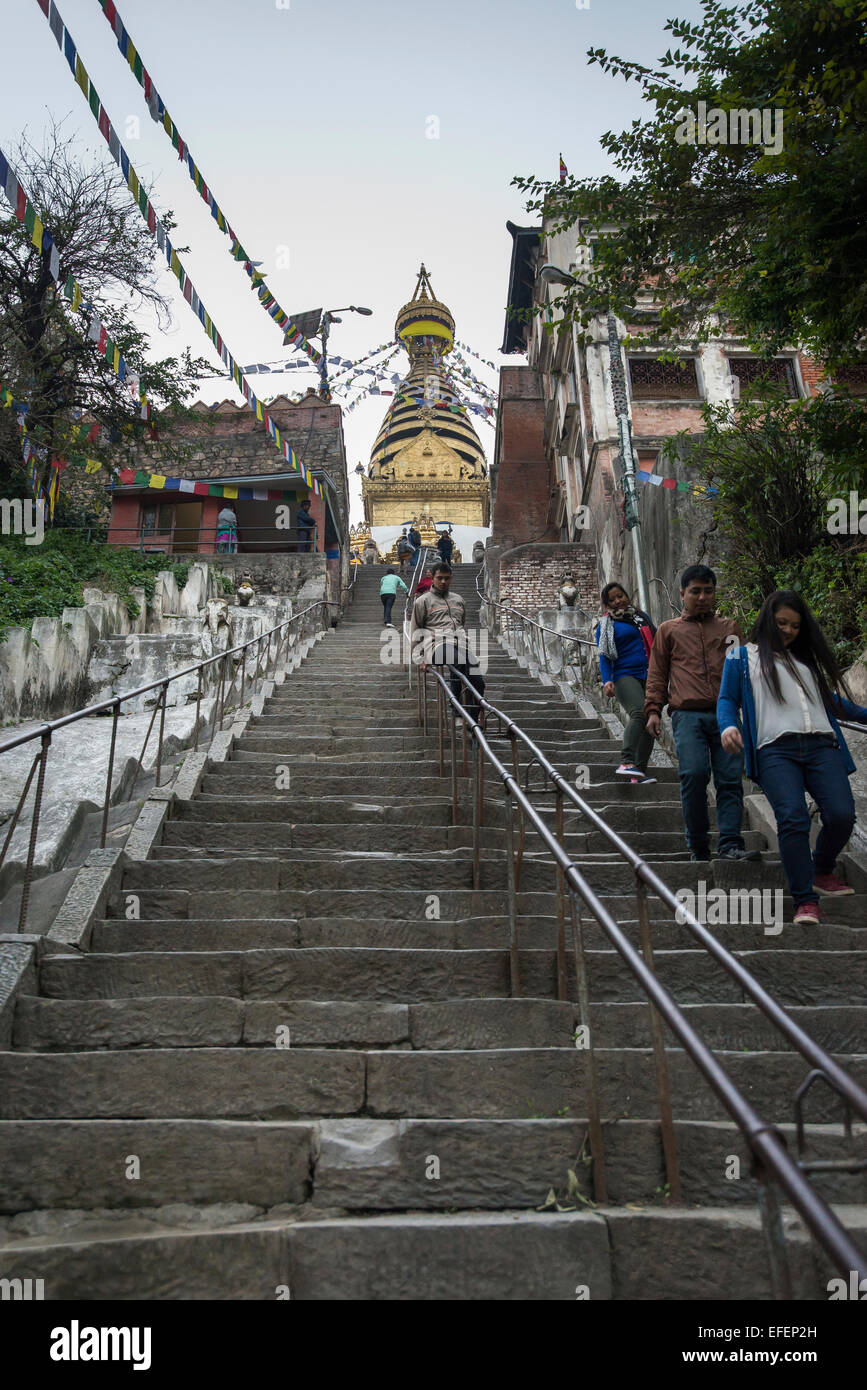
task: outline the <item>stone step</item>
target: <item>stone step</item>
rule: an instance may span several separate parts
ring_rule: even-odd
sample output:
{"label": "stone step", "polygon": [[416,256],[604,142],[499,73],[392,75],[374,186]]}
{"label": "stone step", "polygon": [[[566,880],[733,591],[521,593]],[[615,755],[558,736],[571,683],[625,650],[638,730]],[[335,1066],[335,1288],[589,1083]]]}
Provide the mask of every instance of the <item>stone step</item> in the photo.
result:
{"label": "stone step", "polygon": [[571,1046],[575,1022],[574,1007],[570,1003],[535,999],[496,999],[419,1004],[319,1001],[261,1001],[197,996],[78,1001],[25,996],[21,999],[15,1020],[14,1047],[27,1051],[76,1051],[139,1047],[149,1048],[267,1046],[318,1047],[490,1048]]}
{"label": "stone step", "polygon": [[[94,923],[91,950],[113,954],[129,951],[209,951],[265,949],[275,947],[351,947],[397,949],[502,949],[508,942],[508,925],[501,917],[472,918],[464,922],[325,918],[306,917],[299,919],[185,919],[154,921],[107,920]],[[782,942],[786,950],[852,951],[867,947],[867,935],[857,927],[824,923],[817,926],[786,923],[780,933],[776,927],[752,922],[713,927],[713,935],[731,950],[753,950]],[[661,904],[651,916],[654,950],[686,949],[697,943],[686,926],[665,918]],[[519,943],[525,949],[557,949],[557,918],[539,916],[519,923]],[[610,942],[595,920],[583,926],[586,949],[610,949]],[[624,911],[618,923],[634,946],[640,944],[637,918],[629,919]],[[566,924],[567,951],[572,952],[571,927]]]}
{"label": "stone step", "polygon": [[[409,1004],[323,1000],[253,1000],[237,998],[162,995],[100,1000],[59,999],[21,996],[16,1012],[12,1046],[23,1051],[74,1051],[133,1048],[276,1046],[279,1039],[293,1047],[457,1049],[570,1046],[579,1016],[576,1004],[548,999],[478,998]],[[731,1051],[769,1051],[782,1045],[782,1035],[752,1004],[683,1004],[685,1015],[709,1047]],[[825,1048],[840,1055],[863,1050],[867,1005],[789,1006],[790,1016]],[[647,1047],[650,1036],[646,1003],[594,1003],[590,1015],[592,1045],[607,1048]],[[674,1034],[666,1032],[670,1047],[679,1046]]]}
{"label": "stone step", "polygon": [[[166,858],[175,847],[184,846],[212,853],[218,849],[229,852],[234,848],[257,849],[304,847],[314,849],[342,849],[348,851],[424,851],[472,847],[473,833],[471,826],[426,825],[420,820],[418,824],[390,826],[386,831],[377,826],[334,824],[298,825],[288,821],[233,822],[169,821],[164,828],[162,845],[154,850],[154,858]],[[689,857],[680,832],[659,830],[631,835],[629,843],[634,850],[646,857]],[[599,832],[567,831],[562,841],[571,857],[585,855],[604,856],[614,853],[610,841]],[[502,851],[503,833],[498,827],[481,827],[480,844],[489,852]],[[746,831],[744,837],[747,847],[765,850],[765,838],[755,832]],[[542,852],[542,841],[536,831],[529,828],[527,842],[534,852]]]}
{"label": "stone step", "polygon": [[[39,971],[40,993],[47,998],[86,999],[194,995],[265,999],[376,1000],[396,1003],[442,1001],[451,998],[510,997],[509,952],[505,949],[314,947],[205,951],[129,951],[122,954],[52,955],[43,957]],[[741,964],[783,1005],[860,1004],[867,988],[867,951],[786,950],[770,948],[736,952]],[[686,948],[655,952],[656,975],[680,1003],[744,1003],[741,986],[701,948]],[[592,1000],[599,1002],[626,1002],[644,999],[643,992],[618,953],[612,950],[587,951],[587,967]],[[547,999],[556,997],[556,951],[521,947],[518,953],[523,996]],[[567,997],[576,998],[574,959],[566,952]]]}
{"label": "stone step", "polygon": [[[188,1208],[219,1203],[246,1203],[261,1209],[312,1198],[311,1216],[323,1208],[372,1211],[531,1208],[542,1205],[550,1191],[565,1192],[568,1170],[575,1172],[585,1198],[593,1195],[585,1145],[586,1121],[572,1118],[541,1120],[381,1120],[353,1117],[318,1122],[190,1120],[0,1120],[0,1212],[65,1212],[67,1225],[73,1213],[120,1213],[178,1203]],[[675,1127],[681,1181],[688,1202],[705,1205],[755,1202],[757,1196],[747,1149],[738,1128],[721,1122],[677,1121]],[[659,1127],[654,1121],[622,1120],[605,1128],[605,1173],[609,1203],[659,1202],[666,1181]],[[807,1132],[810,1157],[834,1158],[865,1153],[864,1129],[843,1145],[838,1126],[814,1125]],[[815,1175],[814,1184],[827,1199],[855,1203],[864,1200],[864,1174]],[[139,1157],[140,1177],[131,1182],[126,1176],[128,1154]],[[794,1125],[779,1126],[793,1152],[797,1146]],[[732,1156],[739,1161],[738,1179],[724,1176],[735,1171]],[[29,1224],[19,1216],[17,1231]]]}
{"label": "stone step", "polygon": [[[283,848],[278,857],[228,850],[225,855],[184,853],[184,846],[167,846],[165,856],[131,863],[124,872],[123,894],[156,887],[208,892],[216,874],[228,870],[234,889],[305,891],[366,890],[389,897],[391,883],[400,881],[402,891],[415,887],[427,893],[472,887],[472,850],[467,846],[436,851],[422,842],[411,857],[385,849],[370,852],[321,848]],[[631,867],[618,856],[609,854],[593,858],[582,856],[581,868],[596,893],[627,894],[636,882]],[[675,892],[694,892],[697,904],[703,883],[708,894],[713,881],[709,865],[678,858],[648,860],[662,881]],[[523,891],[544,890],[556,884],[555,869],[548,857],[525,855],[519,877]],[[506,886],[506,865],[503,851],[485,850],[480,857],[481,891]],[[783,887],[778,865],[770,863],[749,865],[749,875],[738,865],[739,881],[755,889]]]}
{"label": "stone step", "polygon": [[[254,888],[241,891],[230,889],[191,892],[184,888],[138,888],[135,892],[140,919],[198,917],[203,919],[248,918],[297,918],[331,916],[347,919],[393,918],[421,922],[428,920],[427,913],[439,910],[441,921],[459,921],[478,916],[498,916],[504,922],[508,921],[508,900],[505,888],[469,890],[436,887],[437,903],[431,903],[429,893],[397,888],[360,889],[356,890],[324,888],[311,892]],[[863,895],[824,900],[830,922],[863,927],[865,920]],[[555,892],[523,891],[516,895],[519,926],[522,920],[540,915],[556,916]],[[601,901],[616,917],[635,915],[634,894],[601,894]],[[107,916],[125,919],[131,909],[126,892],[109,897]],[[784,923],[790,925],[793,912],[791,899],[783,897]]]}
{"label": "stone step", "polygon": [[[342,824],[387,821],[392,824],[405,825],[408,809],[405,797],[389,798],[385,803],[365,806],[344,798],[298,799],[276,794],[270,798],[220,798],[199,796],[193,800],[176,799],[172,804],[172,820],[167,824],[201,822],[213,823],[299,821],[309,826],[314,823],[324,826],[339,820]],[[647,833],[664,830],[673,833],[671,809],[666,805],[633,799],[631,803],[595,807],[617,833]],[[427,798],[419,809],[419,815],[426,823],[445,827],[451,823],[451,806],[448,783],[439,799]],[[585,820],[582,813],[567,803],[564,814],[566,826],[573,830],[589,829],[591,822]],[[496,828],[497,816],[502,821],[500,805],[486,802],[484,829]],[[469,827],[463,822],[456,828],[463,831]],[[715,826],[715,812],[710,823]]]}
{"label": "stone step", "polygon": [[[573,1048],[551,1048],[463,1051],[372,1051],[296,1049],[285,1048],[141,1050],[68,1053],[0,1052],[0,1119],[301,1119],[366,1113],[373,1118],[563,1118],[585,1110],[586,1055]],[[792,1098],[805,1073],[804,1060],[785,1052],[720,1052],[717,1057],[731,1078],[769,1123],[792,1122]],[[658,1113],[651,1049],[595,1050],[602,1118],[657,1119]],[[706,1087],[697,1085],[694,1065],[683,1051],[669,1050],[667,1059],[674,1113],[677,1119],[726,1120],[725,1108]],[[833,1096],[816,1088],[809,1101],[812,1121],[839,1124],[839,1104]],[[867,1055],[845,1058],[847,1070],[861,1085],[867,1078]]]}

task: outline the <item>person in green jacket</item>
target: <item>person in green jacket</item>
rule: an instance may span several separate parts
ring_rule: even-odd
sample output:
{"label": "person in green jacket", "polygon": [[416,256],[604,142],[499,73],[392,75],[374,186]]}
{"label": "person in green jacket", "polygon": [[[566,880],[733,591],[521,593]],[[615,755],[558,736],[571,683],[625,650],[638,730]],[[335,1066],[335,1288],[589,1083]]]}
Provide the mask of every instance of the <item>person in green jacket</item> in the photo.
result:
{"label": "person in green jacket", "polygon": [[393,569],[389,568],[381,581],[380,590],[380,597],[383,604],[384,614],[384,624],[386,628],[395,627],[391,620],[391,614],[398,588],[408,595],[407,587]]}

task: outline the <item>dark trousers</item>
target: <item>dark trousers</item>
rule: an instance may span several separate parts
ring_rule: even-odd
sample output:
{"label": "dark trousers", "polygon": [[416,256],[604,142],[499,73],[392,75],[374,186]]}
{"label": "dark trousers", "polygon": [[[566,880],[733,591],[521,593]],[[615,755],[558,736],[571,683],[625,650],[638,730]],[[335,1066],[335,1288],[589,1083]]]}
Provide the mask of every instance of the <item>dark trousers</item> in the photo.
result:
{"label": "dark trousers", "polygon": [[645,773],[653,747],[653,737],[646,732],[646,722],[644,714],[645,686],[646,682],[638,677],[627,676],[614,679],[615,692],[617,699],[628,719],[624,732],[621,757],[623,763],[636,765]]}
{"label": "dark trousers", "polygon": [[[436,665],[453,665],[470,683],[473,688],[480,696],[484,695],[485,681],[478,667],[478,663],[469,651],[465,635],[456,634],[450,638],[442,638],[436,643],[432,656],[432,662]],[[463,703],[472,717],[477,720],[480,713],[480,706],[471,693],[457,675],[451,674],[450,679],[450,688],[455,698]]]}
{"label": "dark trousers", "polygon": [[396,596],[394,592],[390,594],[381,594],[381,599],[384,611],[384,623],[387,624],[391,621],[392,610]]}
{"label": "dark trousers", "polygon": [[730,847],[745,848],[742,836],[744,759],[741,752],[734,754],[726,752],[722,746],[715,710],[677,710],[671,715],[677,755],[682,805],[688,847],[695,853],[708,848],[710,835],[707,790],[712,772],[716,796],[719,854]]}
{"label": "dark trousers", "polygon": [[310,539],[312,532],[308,530],[299,529],[299,538],[298,549],[299,553],[308,553],[311,548]]}
{"label": "dark trousers", "polygon": [[[831,874],[839,854],[847,843],[856,819],[854,802],[842,755],[832,734],[787,734],[758,750],[758,772],[760,784],[774,811],[781,859],[795,906],[820,900],[813,886],[815,874]],[[820,810],[821,828],[814,855],[809,848],[811,823],[806,801],[807,792],[815,800]]]}

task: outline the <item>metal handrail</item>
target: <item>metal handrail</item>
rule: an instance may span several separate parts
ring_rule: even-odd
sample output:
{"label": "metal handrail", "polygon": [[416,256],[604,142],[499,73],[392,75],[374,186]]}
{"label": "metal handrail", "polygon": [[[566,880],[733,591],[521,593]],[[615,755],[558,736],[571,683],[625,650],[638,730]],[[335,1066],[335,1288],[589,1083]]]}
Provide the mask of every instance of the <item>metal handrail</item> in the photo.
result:
{"label": "metal handrail", "polygon": [[[530,636],[523,635],[522,640],[529,651],[540,659],[539,664],[548,676],[556,676],[558,672],[552,672],[549,667],[545,636],[554,637],[561,645],[561,671],[565,674],[568,667],[578,671],[579,685],[583,693],[585,675],[581,659],[576,662],[572,656],[577,648],[580,659],[580,647],[585,647],[595,652],[596,648],[595,642],[577,635],[566,635],[548,627],[516,609],[486,595],[479,586],[481,566],[476,576],[476,590],[481,604],[489,604],[509,615],[509,628],[514,632],[514,621],[537,631],[538,637],[531,631]],[[581,607],[577,611],[590,621],[590,615]]]}
{"label": "metal handrail", "polygon": [[[440,769],[443,774],[443,715],[449,703],[462,718],[465,762],[467,732],[474,742],[473,883],[479,887],[480,831],[484,805],[483,756],[501,777],[505,795],[512,992],[520,996],[517,932],[517,877],[523,852],[523,821],[526,816],[556,863],[558,872],[558,996],[565,998],[565,951],[562,898],[569,886],[580,1012],[589,1027],[589,996],[581,919],[575,896],[579,895],[644,990],[650,1004],[663,1142],[671,1195],[681,1195],[661,1015],[746,1138],[756,1160],[761,1218],[767,1240],[775,1296],[792,1297],[780,1210],[772,1184],[775,1180],[843,1275],[854,1269],[864,1278],[867,1260],[824,1200],[813,1189],[800,1166],[788,1155],[782,1135],[759,1115],[694,1029],[654,972],[646,887],[655,891],[746,990],[757,1005],[862,1117],[867,1119],[867,1093],[773,1001],[746,970],[671,893],[646,862],[583,801],[516,724],[482,697],[453,664],[448,670],[471,693],[472,702],[503,723],[512,744],[513,772],[507,771],[494,754],[479,724],[454,696],[439,671],[430,667],[436,680],[440,746]],[[563,847],[562,795],[567,794],[628,860],[638,880],[636,889],[643,960]],[[516,739],[520,736],[555,785],[557,796],[557,837],[553,834],[519,784]],[[605,1200],[604,1151],[592,1048],[588,1058],[588,1116],[597,1200]],[[451,720],[451,758],[453,819],[457,817],[457,766],[455,720]],[[521,840],[517,865],[514,853],[513,800],[521,810]]]}
{"label": "metal handrail", "polygon": [[[197,682],[193,751],[197,751],[204,670],[220,662],[220,667],[212,712],[213,722],[209,737],[222,730],[226,706],[226,675],[230,658],[240,667],[239,706],[244,703],[249,647],[257,647],[251,687],[251,699],[261,674],[262,682],[280,665],[281,645],[288,656],[291,626],[314,611],[340,607],[337,602],[321,599],[254,638],[161,679],[109,698],[0,742],[0,755],[39,738],[41,743],[8,826],[0,856],[2,866],[37,768],[38,772],[18,925],[19,933],[25,929],[47,760],[54,733],[82,719],[108,711],[112,712],[111,742],[103,803],[100,848],[105,846],[115,755],[118,720],[122,703],[160,689],[137,763],[142,764],[157,713],[160,717],[156,767],[156,786],[160,785],[167,693],[172,682],[195,673]],[[237,674],[233,668],[229,685],[229,701],[236,690]],[[268,646],[262,667],[262,646],[266,638]],[[272,660],[272,639],[276,633],[276,642]]]}

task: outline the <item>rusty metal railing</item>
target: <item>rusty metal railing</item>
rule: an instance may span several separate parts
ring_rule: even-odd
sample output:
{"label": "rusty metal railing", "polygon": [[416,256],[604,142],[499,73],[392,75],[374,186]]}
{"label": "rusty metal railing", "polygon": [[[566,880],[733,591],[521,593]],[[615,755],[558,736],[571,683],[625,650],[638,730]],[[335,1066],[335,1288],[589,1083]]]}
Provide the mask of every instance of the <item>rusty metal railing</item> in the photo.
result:
{"label": "rusty metal railing", "polygon": [[[111,711],[112,716],[111,737],[102,812],[100,847],[105,847],[111,797],[119,715],[123,704],[157,689],[159,693],[138,759],[141,768],[157,715],[160,714],[155,777],[157,786],[161,781],[167,692],[171,683],[194,674],[197,679],[193,750],[198,750],[201,707],[205,684],[205,673],[214,668],[214,699],[208,722],[208,743],[222,727],[227,709],[243,706],[247,693],[247,669],[254,647],[251,698],[263,682],[287,660],[291,648],[311,632],[319,630],[310,615],[322,612],[324,628],[327,610],[338,605],[330,600],[319,600],[259,636],[164,678],[92,705],[0,742],[0,754],[39,739],[40,747],[35,756],[17,804],[8,825],[0,857],[2,867],[35,775],[36,782],[18,925],[19,933],[25,930],[48,758],[54,733],[87,717]],[[299,621],[302,625],[298,633],[290,631]],[[226,689],[230,663],[233,669]]]}
{"label": "rusty metal railing", "polygon": [[[470,702],[482,712],[477,721],[451,692],[440,669],[428,667],[436,682],[440,775],[445,775],[444,745],[449,742],[453,823],[460,821],[459,775],[467,775],[467,740],[473,742],[472,772],[473,888],[481,887],[481,828],[484,820],[486,763],[493,769],[503,785],[511,990],[514,997],[521,996],[518,897],[527,823],[536,831],[556,870],[557,916],[557,998],[567,999],[566,936],[565,926],[567,898],[571,922],[578,1011],[582,1023],[590,1030],[590,989],[583,925],[583,908],[596,920],[648,999],[657,1097],[666,1174],[672,1202],[683,1201],[663,1021],[742,1132],[751,1150],[759,1191],[759,1207],[775,1298],[792,1299],[792,1289],[778,1189],[782,1190],[842,1275],[867,1276],[867,1258],[805,1175],[823,1165],[797,1162],[788,1155],[782,1133],[758,1114],[656,976],[647,890],[651,890],[675,915],[813,1069],[796,1098],[799,1136],[802,1132],[801,1104],[805,1091],[819,1076],[844,1103],[848,1135],[850,1110],[867,1121],[867,1092],[785,1012],[741,963],[699,921],[650,867],[573,788],[515,722],[482,697],[456,666],[447,667],[450,676],[458,677]],[[636,949],[565,848],[563,811],[568,799],[634,870],[640,950]],[[586,1106],[595,1198],[602,1205],[607,1199],[604,1140],[598,1077],[592,1045],[587,1052]],[[522,742],[555,790],[555,833],[519,783],[518,742]],[[512,770],[502,764],[488,742],[487,722],[497,720],[496,737],[509,738]],[[862,1171],[866,1160],[834,1160],[836,1170]],[[458,769],[456,718],[462,719],[461,774]]]}

